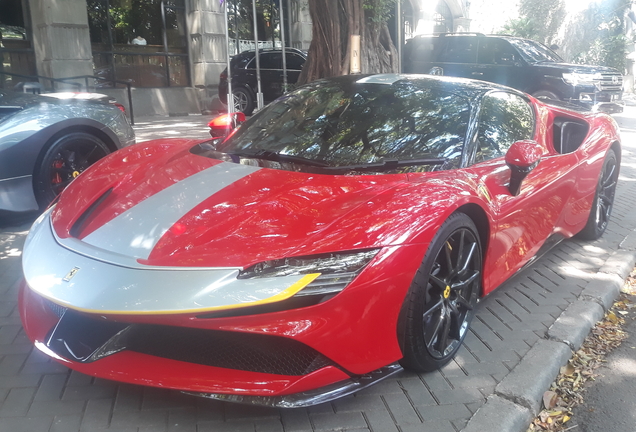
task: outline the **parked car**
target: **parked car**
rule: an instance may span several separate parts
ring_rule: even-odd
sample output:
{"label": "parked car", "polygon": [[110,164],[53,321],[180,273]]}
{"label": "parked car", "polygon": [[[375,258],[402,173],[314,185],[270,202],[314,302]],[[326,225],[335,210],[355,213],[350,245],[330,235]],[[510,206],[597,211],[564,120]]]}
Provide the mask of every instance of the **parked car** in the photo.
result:
{"label": "parked car", "polygon": [[[235,111],[242,112],[246,115],[251,115],[256,106],[257,96],[257,81],[255,51],[246,51],[232,57],[230,64],[232,73],[232,92],[234,97]],[[268,103],[284,94],[283,83],[282,50],[267,50],[259,50],[259,59],[261,74],[261,85],[264,101]],[[307,55],[304,51],[286,47],[286,54],[287,82],[291,85],[295,84],[306,61]],[[227,103],[227,94],[228,90],[227,79],[227,67],[221,74],[218,89],[219,97],[223,103]]]}
{"label": "parked car", "polygon": [[507,36],[475,34],[439,34],[430,36],[419,36],[407,41],[403,55],[403,68],[406,73],[426,73],[478,79],[510,86],[540,98],[546,98],[576,103],[589,109],[615,113],[623,111],[622,91],[623,77],[619,71],[610,67],[573,64],[568,64],[556,53],[541,43],[531,40]]}
{"label": "parked car", "polygon": [[37,95],[0,90],[0,212],[24,212],[42,210],[76,177],[97,160],[118,149],[135,143],[134,134],[121,105],[110,103],[106,96],[92,93],[54,93]]}
{"label": "parked car", "polygon": [[68,367],[96,377],[179,390],[220,400],[287,407],[311,405],[349,394],[403,369],[431,371],[452,360],[467,333],[478,301],[559,241],[575,235],[594,240],[605,232],[612,209],[621,156],[619,130],[607,114],[575,111],[544,103],[517,90],[480,81],[444,77],[387,74],[345,76],[311,82],[266,106],[221,142],[166,139],[137,144],[104,158],[64,191],[57,202],[33,226],[24,246],[19,308],[25,332],[39,350]]}

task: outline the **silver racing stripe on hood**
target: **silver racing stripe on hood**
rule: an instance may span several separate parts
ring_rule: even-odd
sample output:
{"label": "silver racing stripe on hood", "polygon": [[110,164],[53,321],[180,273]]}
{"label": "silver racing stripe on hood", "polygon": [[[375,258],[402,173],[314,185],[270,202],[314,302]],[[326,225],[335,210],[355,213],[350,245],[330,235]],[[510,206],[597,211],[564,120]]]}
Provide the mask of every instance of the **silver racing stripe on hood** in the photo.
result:
{"label": "silver racing stripe on hood", "polygon": [[35,222],[27,237],[22,258],[22,267],[28,287],[41,296],[59,305],[88,313],[105,314],[172,314],[208,312],[266,304],[284,300],[294,295],[314,280],[319,274],[294,275],[246,280],[237,278],[239,268],[160,268],[126,267],[96,259],[61,246],[56,240],[50,221],[50,211],[46,213]]}
{"label": "silver racing stripe on hood", "polygon": [[228,186],[260,169],[258,167],[222,162],[178,182],[151,196],[117,216],[84,238],[83,242],[102,249],[139,259],[147,259],[153,249],[159,240],[167,231],[174,224],[203,201]]}

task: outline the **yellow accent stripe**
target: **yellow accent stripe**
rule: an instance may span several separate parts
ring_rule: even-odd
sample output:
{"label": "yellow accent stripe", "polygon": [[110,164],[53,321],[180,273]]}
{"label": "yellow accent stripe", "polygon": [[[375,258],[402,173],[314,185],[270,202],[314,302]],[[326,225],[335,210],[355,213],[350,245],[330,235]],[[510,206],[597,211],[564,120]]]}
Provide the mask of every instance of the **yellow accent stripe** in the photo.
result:
{"label": "yellow accent stripe", "polygon": [[159,315],[196,313],[220,311],[221,310],[235,309],[273,303],[287,299],[293,296],[316,279],[321,273],[306,274],[305,276],[285,290],[271,297],[256,301],[222,306],[194,309],[190,309],[175,311],[122,311],[100,310],[81,308],[65,304],[60,304],[58,300],[49,297],[38,293],[38,294],[59,305],[71,309],[82,312],[94,314],[134,315]]}

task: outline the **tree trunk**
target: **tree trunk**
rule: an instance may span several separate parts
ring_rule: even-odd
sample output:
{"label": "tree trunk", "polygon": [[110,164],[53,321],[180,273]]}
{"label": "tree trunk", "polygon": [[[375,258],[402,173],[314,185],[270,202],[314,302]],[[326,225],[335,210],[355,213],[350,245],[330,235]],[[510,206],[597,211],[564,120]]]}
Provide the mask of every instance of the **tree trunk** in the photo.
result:
{"label": "tree trunk", "polygon": [[360,57],[361,73],[389,73],[398,71],[397,56],[397,51],[391,39],[385,22],[374,22],[372,10],[363,8],[363,0],[309,0],[309,10],[312,21],[312,41],[309,48],[308,59],[298,80],[298,84],[302,84],[322,78],[349,74],[350,60],[350,35],[361,35],[361,48]]}

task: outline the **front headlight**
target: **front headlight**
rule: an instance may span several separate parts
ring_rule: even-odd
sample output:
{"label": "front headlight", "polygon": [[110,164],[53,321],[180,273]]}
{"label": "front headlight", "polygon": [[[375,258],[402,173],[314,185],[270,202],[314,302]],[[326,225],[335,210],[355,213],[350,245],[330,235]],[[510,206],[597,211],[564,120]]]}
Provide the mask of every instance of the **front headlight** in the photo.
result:
{"label": "front headlight", "polygon": [[379,249],[361,251],[343,252],[309,256],[286,258],[259,263],[239,272],[238,279],[270,278],[285,276],[307,274],[320,274],[314,280],[297,293],[294,297],[317,295],[333,294],[342,291],[378,253]]}
{"label": "front headlight", "polygon": [[581,85],[594,85],[603,78],[600,73],[593,74],[585,73],[563,73],[562,77],[565,82],[574,86]]}

